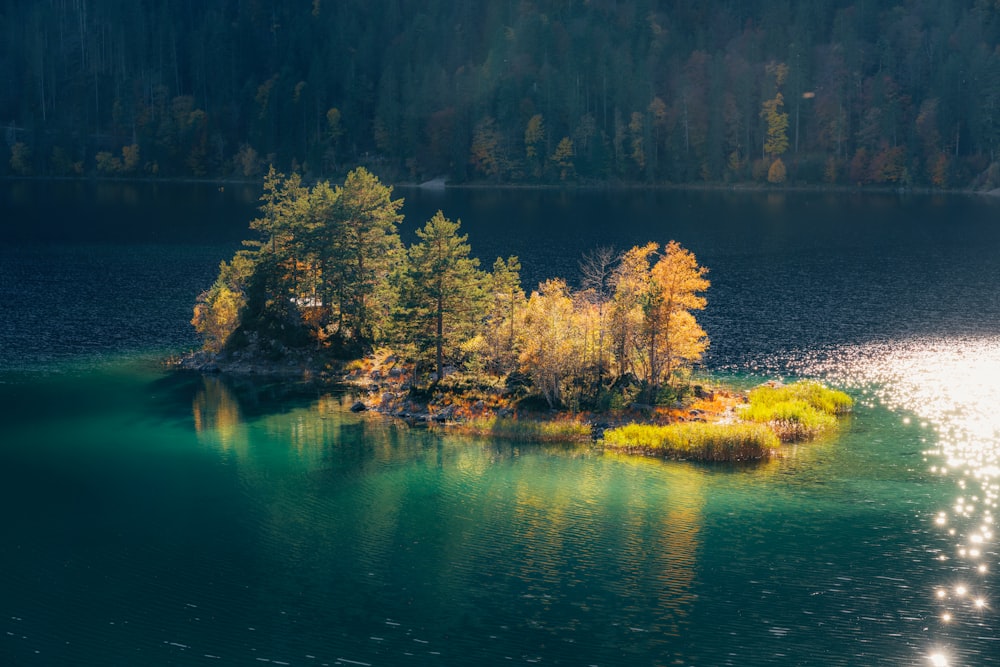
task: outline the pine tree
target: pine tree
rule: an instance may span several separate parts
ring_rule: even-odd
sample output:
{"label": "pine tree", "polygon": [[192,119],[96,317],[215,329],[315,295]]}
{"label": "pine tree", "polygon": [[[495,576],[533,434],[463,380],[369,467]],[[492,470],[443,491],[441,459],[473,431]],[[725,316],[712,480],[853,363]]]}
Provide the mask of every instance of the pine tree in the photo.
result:
{"label": "pine tree", "polygon": [[378,178],[360,166],[348,174],[342,187],[336,189],[330,216],[342,233],[338,251],[344,264],[342,284],[340,288],[343,298],[342,309],[349,335],[358,343],[367,344],[380,337],[389,317],[390,305],[382,291],[385,287],[389,274],[402,257],[402,244],[395,226],[404,218],[399,212],[403,203],[402,199],[392,200],[392,188],[382,184]]}
{"label": "pine tree", "polygon": [[424,227],[416,232],[421,241],[409,247],[407,266],[399,278],[400,304],[396,319],[399,325],[396,337],[415,345],[418,363],[432,357],[438,380],[443,379],[446,362],[458,361],[460,345],[476,335],[484,316],[483,284],[484,277],[478,268],[479,260],[469,256],[471,249],[466,235],[459,235],[460,221],[452,222],[439,210]]}

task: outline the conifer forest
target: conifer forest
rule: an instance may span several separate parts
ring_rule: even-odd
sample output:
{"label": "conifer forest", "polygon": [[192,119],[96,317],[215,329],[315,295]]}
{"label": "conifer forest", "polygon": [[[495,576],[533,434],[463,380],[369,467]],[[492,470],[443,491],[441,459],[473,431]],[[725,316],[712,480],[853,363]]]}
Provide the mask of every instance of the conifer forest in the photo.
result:
{"label": "conifer forest", "polygon": [[395,182],[445,178],[452,183],[788,184],[991,189],[1000,186],[1000,4],[994,0],[716,0],[507,0],[483,3],[424,0],[9,0],[0,10],[0,175],[260,179],[269,165],[315,178],[341,176],[359,164]]}

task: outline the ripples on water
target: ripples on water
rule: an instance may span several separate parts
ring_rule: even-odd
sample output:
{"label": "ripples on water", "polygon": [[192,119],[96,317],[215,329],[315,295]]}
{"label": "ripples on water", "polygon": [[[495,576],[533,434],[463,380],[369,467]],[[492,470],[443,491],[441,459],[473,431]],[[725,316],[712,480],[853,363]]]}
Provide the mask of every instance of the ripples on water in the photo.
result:
{"label": "ripples on water", "polygon": [[995,532],[1000,474],[1000,338],[989,336],[955,336],[947,337],[920,337],[902,341],[881,342],[833,348],[820,353],[770,358],[762,365],[772,371],[823,377],[900,413],[904,425],[916,420],[928,432],[925,459],[929,473],[952,480],[957,488],[952,505],[925,512],[926,521],[948,536],[951,550],[927,553],[927,558],[940,561],[940,583],[927,594],[935,600],[939,617],[930,625],[938,644],[928,651],[928,663],[938,666],[953,664],[980,664],[984,657],[979,651],[969,654],[971,646],[992,643],[1000,653],[1000,637],[996,629],[1000,601],[995,594],[995,571],[1000,565]]}
{"label": "ripples on water", "polygon": [[[104,234],[66,214],[79,245],[0,248],[0,294],[10,316],[0,328],[0,391],[6,403],[0,430],[0,507],[9,508],[0,549],[0,666],[12,648],[17,664],[459,664],[651,664],[981,665],[1000,661],[996,540],[1000,343],[996,337],[920,337],[927,330],[993,331],[996,319],[994,208],[983,225],[961,223],[978,202],[949,201],[948,224],[891,221],[868,197],[851,209],[830,208],[827,224],[798,225],[811,211],[758,210],[752,199],[657,197],[630,210],[617,200],[596,212],[600,224],[585,221],[595,201],[570,198],[532,212],[535,198],[497,193],[498,201],[526,201],[512,212],[499,206],[471,238],[487,255],[515,253],[543,276],[571,275],[580,252],[599,244],[680,239],[715,271],[706,322],[713,336],[712,368],[742,374],[820,376],[848,389],[864,403],[840,440],[803,446],[783,462],[738,471],[606,456],[556,447],[520,447],[439,437],[348,414],[337,396],[251,399],[208,377],[190,392],[118,369],[108,378],[108,359],[145,350],[191,346],[190,302],[244,233],[253,197],[235,232],[202,249],[153,246],[145,214],[118,205],[94,218],[121,211]],[[191,238],[213,227],[200,216],[164,209],[173,238]],[[424,207],[474,222],[481,213],[434,200]],[[637,226],[606,223],[636,214],[646,219]],[[70,376],[35,382],[37,368]],[[114,245],[122,229],[141,245]],[[936,207],[910,202],[908,216]],[[84,358],[84,373],[63,373]]]}

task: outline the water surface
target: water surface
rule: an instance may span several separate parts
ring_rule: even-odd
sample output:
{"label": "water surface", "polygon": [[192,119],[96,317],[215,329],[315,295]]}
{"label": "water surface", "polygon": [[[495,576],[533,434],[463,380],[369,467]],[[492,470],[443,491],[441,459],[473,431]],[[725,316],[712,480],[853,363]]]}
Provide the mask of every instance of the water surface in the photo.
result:
{"label": "water surface", "polygon": [[[462,192],[443,195],[408,191],[406,235],[439,208],[460,219],[485,264],[498,254],[520,254],[528,280],[571,274],[582,249],[676,238],[710,268],[713,284],[702,320],[713,344],[704,370],[746,384],[775,375],[819,376],[848,389],[860,403],[839,437],[795,448],[783,461],[741,469],[626,458],[571,446],[522,446],[436,434],[344,410],[347,397],[305,386],[171,375],[157,361],[195,342],[187,321],[192,300],[245,234],[238,218],[252,215],[252,196],[203,187],[171,208],[178,191],[53,193],[23,185],[4,197],[4,233],[14,238],[0,249],[0,297],[6,305],[0,332],[0,505],[6,534],[0,546],[0,664],[189,664],[392,665],[403,664],[980,665],[998,662],[995,520],[1000,362],[996,205],[979,199],[879,196],[854,198],[807,194]],[[36,231],[12,233],[6,221],[27,219]]]}

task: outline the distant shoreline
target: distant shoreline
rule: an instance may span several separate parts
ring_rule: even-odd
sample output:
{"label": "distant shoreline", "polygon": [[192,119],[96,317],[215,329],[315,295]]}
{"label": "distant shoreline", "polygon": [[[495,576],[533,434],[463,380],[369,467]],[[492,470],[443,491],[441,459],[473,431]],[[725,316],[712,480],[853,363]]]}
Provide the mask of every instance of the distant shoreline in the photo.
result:
{"label": "distant shoreline", "polygon": [[[981,190],[952,188],[942,189],[923,187],[857,186],[838,184],[786,184],[778,186],[752,182],[730,183],[648,183],[617,181],[598,181],[555,183],[527,183],[472,181],[455,184],[439,178],[423,182],[401,181],[392,183],[392,187],[440,192],[451,190],[534,190],[542,191],[583,192],[601,191],[606,192],[651,191],[754,193],[829,193],[919,195],[951,195],[1000,197],[1000,188]],[[0,183],[39,182],[142,184],[170,184],[224,186],[231,185],[259,187],[262,177],[249,178],[227,177],[198,178],[188,177],[114,177],[92,176],[22,176],[0,175]],[[305,182],[317,182],[328,177],[308,177]]]}

